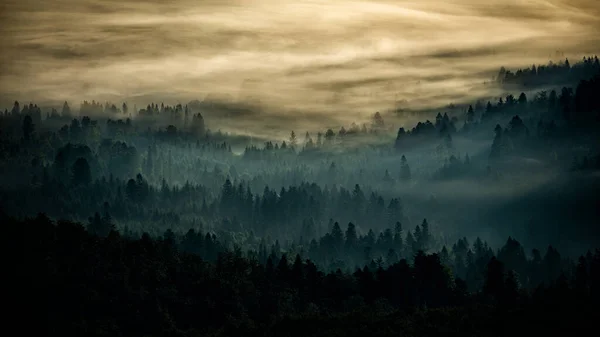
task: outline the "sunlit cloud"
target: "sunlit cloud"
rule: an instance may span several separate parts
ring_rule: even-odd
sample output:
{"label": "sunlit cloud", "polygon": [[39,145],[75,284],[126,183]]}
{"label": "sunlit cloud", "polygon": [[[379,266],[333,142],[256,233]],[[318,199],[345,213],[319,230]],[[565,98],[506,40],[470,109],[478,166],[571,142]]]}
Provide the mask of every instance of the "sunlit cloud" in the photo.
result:
{"label": "sunlit cloud", "polygon": [[[126,1],[60,0],[44,1],[5,1],[0,29],[2,47],[0,73],[0,98],[5,106],[15,99],[49,104],[66,100],[77,102],[87,99],[136,102],[150,98],[167,103],[186,102],[212,95],[224,95],[238,101],[260,101],[262,115],[273,116],[303,112],[305,116],[324,116],[340,124],[363,120],[375,111],[392,108],[397,101],[403,101],[415,109],[428,109],[499,93],[481,85],[501,66],[520,67],[555,59],[557,50],[574,59],[600,51],[600,7],[595,0],[484,1],[467,0],[371,1],[190,1]],[[306,126],[306,121],[285,118],[287,128]]]}

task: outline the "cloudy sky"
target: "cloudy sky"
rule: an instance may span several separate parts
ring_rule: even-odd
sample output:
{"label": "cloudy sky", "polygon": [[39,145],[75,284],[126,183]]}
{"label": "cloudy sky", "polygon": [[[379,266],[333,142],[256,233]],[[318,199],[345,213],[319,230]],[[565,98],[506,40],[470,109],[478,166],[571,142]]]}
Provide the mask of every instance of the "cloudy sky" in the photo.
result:
{"label": "cloudy sky", "polygon": [[282,117],[294,111],[342,122],[362,118],[402,100],[412,108],[428,108],[466,100],[484,94],[484,83],[502,65],[516,67],[556,60],[557,50],[574,59],[600,52],[600,5],[597,0],[442,0],[379,1],[195,0],[45,0],[2,0],[0,23],[0,101],[5,105],[16,99],[36,102],[98,100],[124,101],[147,103],[150,98],[167,103],[185,102],[213,95],[238,100],[258,100],[273,114]]}

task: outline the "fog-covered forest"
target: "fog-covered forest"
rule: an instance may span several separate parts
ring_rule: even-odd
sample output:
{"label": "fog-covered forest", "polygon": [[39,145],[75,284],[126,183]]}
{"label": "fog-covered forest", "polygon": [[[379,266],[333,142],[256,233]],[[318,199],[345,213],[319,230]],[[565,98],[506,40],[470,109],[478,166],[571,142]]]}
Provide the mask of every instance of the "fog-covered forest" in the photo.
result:
{"label": "fog-covered forest", "polygon": [[[418,114],[419,123],[404,124],[416,116],[399,108],[372,112],[368,121],[310,130],[285,130],[289,137],[277,139],[221,131],[229,119],[244,118],[245,108],[210,99],[170,105],[155,101],[141,107],[127,102],[68,101],[60,106],[39,106],[34,102],[16,101],[0,115],[0,212],[3,225],[23,241],[20,266],[30,285],[32,300],[45,298],[39,309],[50,335],[175,335],[182,336],[275,335],[279,336],[396,335],[421,336],[465,333],[480,336],[509,334],[505,321],[532,333],[583,331],[590,322],[600,295],[600,68],[597,55],[575,61],[566,59],[523,69],[500,68],[494,81],[486,84],[506,93],[499,97],[485,97],[469,102],[447,102],[449,106]],[[579,322],[569,328],[541,324],[555,319]]]}

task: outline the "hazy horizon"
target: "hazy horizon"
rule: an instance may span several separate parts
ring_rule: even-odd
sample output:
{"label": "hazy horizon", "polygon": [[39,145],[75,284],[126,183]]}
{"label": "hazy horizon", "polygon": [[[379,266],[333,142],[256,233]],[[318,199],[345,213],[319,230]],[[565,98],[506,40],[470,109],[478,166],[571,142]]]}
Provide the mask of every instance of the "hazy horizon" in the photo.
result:
{"label": "hazy horizon", "polygon": [[6,108],[14,100],[49,104],[66,100],[76,107],[84,100],[139,103],[162,102],[173,104],[208,97],[227,97],[233,101],[261,103],[264,108],[261,112],[290,130],[296,126],[310,127],[291,113],[297,111],[321,124],[349,123],[365,119],[376,111],[392,108],[399,101],[412,109],[427,109],[494,94],[492,88],[481,84],[490,80],[500,66],[520,67],[568,57],[575,61],[600,51],[600,9],[595,0],[487,1],[483,4],[472,0],[438,1],[200,1],[178,0],[165,4],[160,1],[125,1],[61,0],[46,2],[8,0],[2,6],[1,34],[0,101]]}

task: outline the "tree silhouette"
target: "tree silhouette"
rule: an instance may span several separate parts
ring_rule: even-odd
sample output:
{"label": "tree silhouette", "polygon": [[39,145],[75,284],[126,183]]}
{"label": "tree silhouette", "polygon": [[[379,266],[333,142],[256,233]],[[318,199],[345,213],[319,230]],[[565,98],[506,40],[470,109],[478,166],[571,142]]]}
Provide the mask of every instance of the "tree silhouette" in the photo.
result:
{"label": "tree silhouette", "polygon": [[294,131],[291,131],[289,141],[290,147],[293,149],[295,149],[297,144],[297,139],[296,135]]}
{"label": "tree silhouette", "polygon": [[411,179],[411,171],[406,158],[403,154],[401,158],[400,178],[403,181],[407,181]]}
{"label": "tree silhouette", "polygon": [[32,118],[30,115],[26,115],[23,120],[22,131],[23,129],[23,136],[25,141],[28,142],[31,140],[33,132],[34,132],[34,126]]}
{"label": "tree silhouette", "polygon": [[504,293],[505,285],[504,264],[498,260],[494,257],[492,257],[487,266],[487,271],[483,288],[484,294],[492,295],[495,299],[499,300]]}
{"label": "tree silhouette", "polygon": [[71,110],[67,102],[68,101],[65,101],[62,108],[61,112],[61,116],[69,118],[72,117]]}
{"label": "tree silhouette", "polygon": [[383,128],[385,125],[384,121],[380,113],[381,112],[376,112],[373,116],[373,127],[376,128]]}
{"label": "tree silhouette", "polygon": [[469,105],[469,106],[466,117],[466,122],[469,124],[473,123],[475,120],[475,113],[473,108],[472,105]]}

